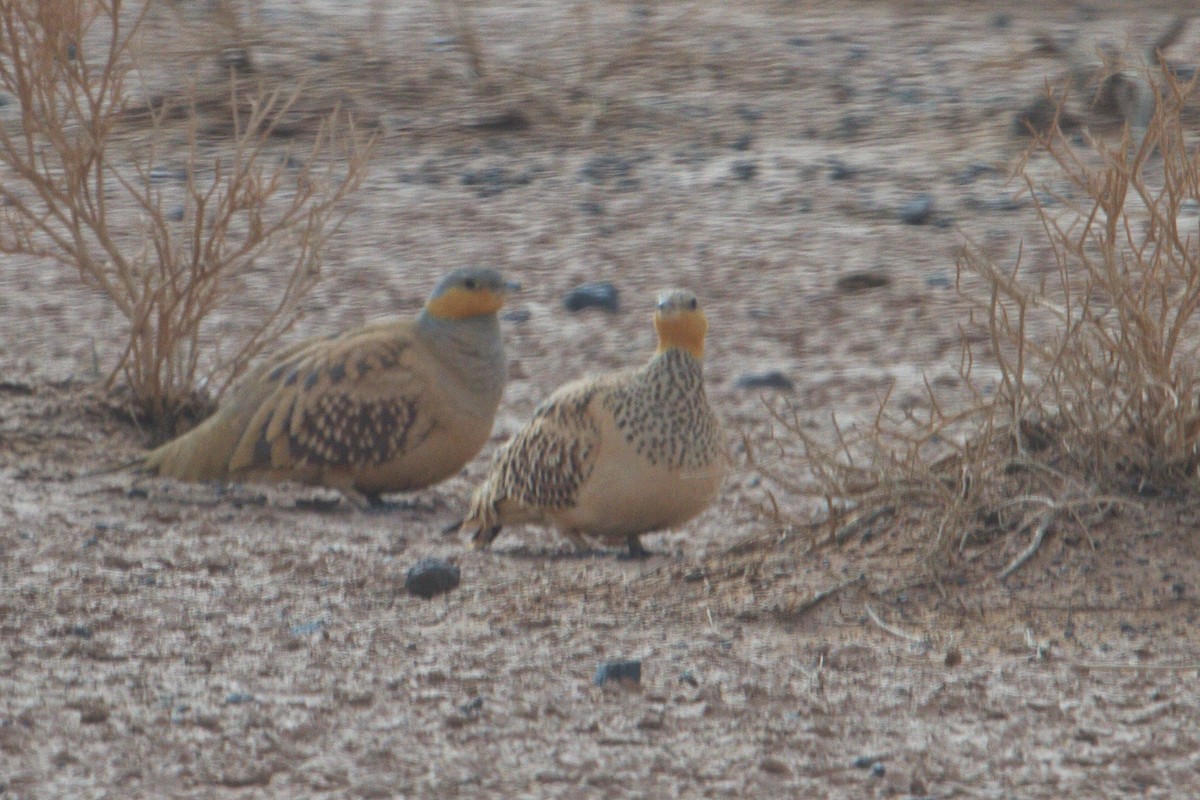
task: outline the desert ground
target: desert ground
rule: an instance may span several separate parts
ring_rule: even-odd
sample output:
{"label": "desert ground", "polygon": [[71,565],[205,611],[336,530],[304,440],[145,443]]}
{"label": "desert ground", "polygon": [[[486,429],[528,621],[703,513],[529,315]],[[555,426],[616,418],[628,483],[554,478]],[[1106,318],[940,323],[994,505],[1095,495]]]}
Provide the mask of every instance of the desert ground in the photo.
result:
{"label": "desert ground", "polygon": [[[1046,35],[1143,51],[1176,11],[1170,2],[589,2],[332,4],[264,0],[240,11],[252,73],[267,82],[308,80],[302,111],[346,107],[379,142],[290,339],[415,310],[441,273],[460,264],[492,264],[523,284],[502,319],[512,375],[490,444],[458,477],[366,514],[313,487],[190,485],[98,470],[130,460],[154,442],[105,378],[123,348],[124,320],[104,297],[61,264],[12,254],[0,260],[0,798],[624,798],[725,797],[1086,798],[1200,796],[1199,502],[1188,495],[1137,499],[1090,528],[1059,525],[1026,564],[1003,581],[996,575],[1028,542],[1016,533],[931,565],[927,540],[893,524],[832,544],[814,499],[786,496],[745,457],[744,440],[802,470],[800,452],[769,412],[787,406],[815,436],[872,419],[881,397],[921,405],[927,384],[951,394],[961,387],[956,257],[967,238],[1000,260],[1048,258],[1040,221],[1013,170],[1029,142],[1013,122],[1067,67],[1037,43]],[[681,529],[646,537],[647,560],[580,554],[546,529],[506,530],[490,552],[441,531],[456,517],[493,451],[563,379],[638,363],[654,349],[650,317],[657,290],[678,284],[695,290],[709,311],[706,381],[737,462],[713,508]],[[141,78],[156,90],[221,83],[229,40],[210,3],[175,3],[151,13]],[[218,312],[219,331],[235,332],[269,303],[284,252],[259,264]],[[456,563],[462,585],[428,601],[405,592],[406,570],[426,556]],[[619,309],[566,312],[562,298],[581,283],[603,281],[619,290]],[[594,683],[601,663],[639,659],[641,682]],[[1200,53],[1200,24],[1170,49],[1185,64]],[[745,387],[745,377],[774,371],[782,388]],[[221,152],[221,132],[202,129],[203,146]],[[142,133],[127,132],[131,158]]]}

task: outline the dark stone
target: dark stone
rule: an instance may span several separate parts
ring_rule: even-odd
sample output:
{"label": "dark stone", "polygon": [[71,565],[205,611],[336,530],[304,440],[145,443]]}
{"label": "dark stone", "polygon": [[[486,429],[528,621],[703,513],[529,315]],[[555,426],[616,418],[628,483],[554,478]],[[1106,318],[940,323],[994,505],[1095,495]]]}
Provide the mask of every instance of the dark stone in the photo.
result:
{"label": "dark stone", "polygon": [[927,193],[922,193],[911,199],[902,205],[899,211],[899,219],[906,224],[913,225],[921,225],[928,222],[933,213],[934,203],[933,196]]}
{"label": "dark stone", "polygon": [[593,184],[602,184],[612,180],[628,178],[634,170],[633,160],[614,155],[600,155],[589,159],[579,171],[579,177]]}
{"label": "dark stone", "polygon": [[78,624],[70,627],[68,633],[73,636],[84,639],[91,639],[93,636],[93,631],[89,626]]}
{"label": "dark stone", "polygon": [[623,660],[621,661],[608,661],[600,664],[593,679],[596,686],[601,686],[610,681],[616,681],[640,684],[641,674],[641,660]]}
{"label": "dark stone", "polygon": [[764,372],[754,373],[744,373],[736,379],[734,386],[739,389],[777,389],[791,392],[794,388],[794,383],[781,370],[769,370]]}
{"label": "dark stone", "polygon": [[507,133],[524,131],[531,127],[531,123],[528,117],[518,109],[509,109],[492,114],[484,115],[465,124],[466,128],[482,132],[493,133]]}
{"label": "dark stone", "polygon": [[255,702],[255,698],[252,694],[240,692],[234,692],[227,695],[224,702],[228,705],[237,705]]}
{"label": "dark stone", "polygon": [[298,637],[305,636],[310,636],[318,633],[322,631],[324,624],[320,619],[308,622],[295,624],[289,629],[291,634]]}
{"label": "dark stone", "polygon": [[871,773],[872,777],[879,778],[883,777],[886,773],[886,766],[881,762],[875,762],[871,767]]}
{"label": "dark stone", "polygon": [[514,308],[506,310],[501,314],[501,318],[506,321],[518,324],[526,322],[531,318],[531,312],[526,308]]}
{"label": "dark stone", "polygon": [[503,167],[495,166],[465,173],[461,179],[461,184],[474,188],[479,196],[484,198],[498,195],[510,189],[520,186],[527,185],[532,182],[532,176],[526,172],[514,174]]}
{"label": "dark stone", "polygon": [[760,121],[763,117],[764,113],[761,109],[743,104],[738,104],[735,108],[735,112],[742,120],[753,123]]}
{"label": "dark stone", "polygon": [[732,171],[735,177],[742,181],[748,182],[753,179],[757,172],[758,166],[754,162],[744,161],[738,161],[733,164]]}
{"label": "dark stone", "polygon": [[460,571],[457,566],[438,558],[430,557],[419,561],[408,570],[405,581],[405,588],[410,594],[426,599],[451,591],[460,585]]}
{"label": "dark stone", "polygon": [[838,279],[836,283],[837,289],[842,292],[852,293],[885,287],[891,284],[891,279],[885,273],[877,271],[860,271],[847,274]]}
{"label": "dark stone", "polygon": [[1047,135],[1053,129],[1056,118],[1059,129],[1067,133],[1079,127],[1079,120],[1064,110],[1060,115],[1057,102],[1048,96],[1042,95],[1017,112],[1013,120],[1013,132],[1017,135],[1028,135],[1033,134],[1041,136]]}
{"label": "dark stone", "polygon": [[599,308],[606,311],[615,312],[619,310],[619,294],[617,288],[610,282],[588,282],[580,285],[568,291],[563,298],[564,307],[571,312],[577,312],[587,308]]}
{"label": "dark stone", "polygon": [[924,282],[927,287],[933,289],[948,289],[953,286],[953,282],[947,274],[941,271],[926,275]]}
{"label": "dark stone", "polygon": [[836,181],[848,180],[857,174],[857,170],[839,159],[834,158],[829,163],[830,175],[830,179]]}

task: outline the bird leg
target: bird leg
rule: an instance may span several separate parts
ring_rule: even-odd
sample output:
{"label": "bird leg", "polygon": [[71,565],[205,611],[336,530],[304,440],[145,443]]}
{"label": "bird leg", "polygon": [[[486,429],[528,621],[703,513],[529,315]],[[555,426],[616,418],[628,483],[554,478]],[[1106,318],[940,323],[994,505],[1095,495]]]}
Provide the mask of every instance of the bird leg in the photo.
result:
{"label": "bird leg", "polygon": [[643,559],[649,557],[650,553],[644,547],[641,543],[639,535],[634,533],[629,533],[626,538],[626,542],[628,547],[628,557],[631,559]]}

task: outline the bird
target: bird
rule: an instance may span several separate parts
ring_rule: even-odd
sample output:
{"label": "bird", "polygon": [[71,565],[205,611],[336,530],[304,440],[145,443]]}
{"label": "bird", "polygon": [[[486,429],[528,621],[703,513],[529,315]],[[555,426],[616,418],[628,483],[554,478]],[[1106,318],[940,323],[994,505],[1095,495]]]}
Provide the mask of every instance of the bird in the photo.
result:
{"label": "bird", "polygon": [[708,322],[695,294],[685,289],[669,289],[659,295],[654,316],[658,342],[656,354],[640,368],[583,378],[559,387],[537,407],[530,421],[495,453],[488,470],[471,497],[467,514],[457,527],[470,532],[474,549],[485,549],[496,539],[503,526],[529,523],[554,526],[580,550],[587,550],[589,537],[627,546],[631,558],[648,555],[640,540],[642,534],[678,526],[705,510],[720,492],[727,465],[721,424],[709,403],[704,387],[703,355]]}
{"label": "bird", "polygon": [[507,379],[507,364],[497,314],[515,285],[490,268],[464,267],[444,275],[417,316],[370,323],[339,334],[305,339],[265,359],[235,384],[210,417],[189,432],[147,453],[136,465],[140,472],[188,481],[293,482],[334,488],[360,509],[383,506],[381,494],[421,489],[447,479],[478,454],[488,440]]}

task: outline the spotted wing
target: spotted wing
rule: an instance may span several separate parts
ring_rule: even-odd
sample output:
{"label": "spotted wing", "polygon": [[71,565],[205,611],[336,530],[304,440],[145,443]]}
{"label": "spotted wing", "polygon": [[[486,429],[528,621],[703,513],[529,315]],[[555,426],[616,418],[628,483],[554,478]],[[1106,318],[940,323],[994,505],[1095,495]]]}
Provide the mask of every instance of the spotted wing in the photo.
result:
{"label": "spotted wing", "polygon": [[493,507],[506,502],[515,503],[526,508],[568,508],[575,505],[581,487],[591,475],[601,446],[600,426],[596,414],[598,396],[604,387],[594,383],[562,387],[539,406],[527,426],[497,453],[490,472],[492,480],[491,503]]}
{"label": "spotted wing", "polygon": [[426,436],[433,422],[425,412],[427,383],[416,361],[411,339],[392,330],[375,328],[328,340],[321,340],[285,354],[273,367],[260,369],[254,377],[273,388],[255,411],[231,459],[230,472],[255,469],[358,468],[387,463],[403,454]]}

